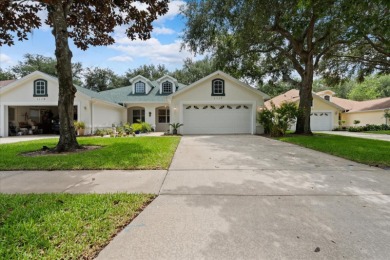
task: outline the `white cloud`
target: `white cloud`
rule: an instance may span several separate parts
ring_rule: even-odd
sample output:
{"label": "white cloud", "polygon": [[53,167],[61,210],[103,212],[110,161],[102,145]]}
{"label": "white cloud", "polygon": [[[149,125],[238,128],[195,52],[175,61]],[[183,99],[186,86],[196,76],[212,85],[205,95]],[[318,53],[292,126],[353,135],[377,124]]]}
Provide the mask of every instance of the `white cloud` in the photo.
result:
{"label": "white cloud", "polygon": [[5,54],[0,54],[0,65],[9,65],[7,66],[11,65],[15,64],[15,63],[11,57]]}
{"label": "white cloud", "polygon": [[180,10],[181,6],[185,6],[187,2],[178,0],[179,1],[173,1],[169,2],[168,7],[169,8],[167,13],[165,15],[161,16],[157,19],[156,23],[160,24],[165,22],[167,20],[171,20],[175,18],[179,13],[180,15]]}
{"label": "white cloud", "polygon": [[129,56],[123,55],[119,55],[121,56],[115,56],[108,59],[110,61],[125,62],[129,62],[133,61],[133,58]]}
{"label": "white cloud", "polygon": [[153,63],[162,63],[168,65],[181,64],[185,58],[192,58],[195,56],[186,50],[181,50],[181,41],[177,40],[171,43],[166,44],[162,44],[158,39],[152,37],[152,38],[146,41],[137,40],[133,41],[124,36],[122,37],[117,37],[114,45],[109,47],[109,48],[122,52],[124,56],[132,57],[134,59],[143,58],[148,60]]}
{"label": "white cloud", "polygon": [[156,27],[154,28],[152,33],[156,34],[157,35],[170,35],[175,34],[175,31],[172,29],[168,28],[164,26],[160,27]]}

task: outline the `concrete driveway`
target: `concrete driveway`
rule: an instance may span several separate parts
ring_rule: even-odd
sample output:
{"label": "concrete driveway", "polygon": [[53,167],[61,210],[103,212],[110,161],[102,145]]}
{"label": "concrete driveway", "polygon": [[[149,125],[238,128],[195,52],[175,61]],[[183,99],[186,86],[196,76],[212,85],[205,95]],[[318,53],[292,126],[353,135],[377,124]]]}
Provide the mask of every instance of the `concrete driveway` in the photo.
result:
{"label": "concrete driveway", "polygon": [[99,254],[98,259],[342,259],[388,259],[390,254],[390,171],[374,168],[297,146],[257,136],[236,136],[183,136],[162,187],[160,196],[151,204]]}

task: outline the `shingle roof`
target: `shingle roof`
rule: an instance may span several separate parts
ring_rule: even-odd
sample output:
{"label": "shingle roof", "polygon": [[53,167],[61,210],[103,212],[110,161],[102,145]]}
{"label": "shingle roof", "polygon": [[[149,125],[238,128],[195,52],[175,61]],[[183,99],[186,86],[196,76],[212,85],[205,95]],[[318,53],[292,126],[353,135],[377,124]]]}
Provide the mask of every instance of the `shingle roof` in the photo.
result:
{"label": "shingle roof", "polygon": [[10,84],[15,81],[17,80],[15,79],[11,80],[6,80],[0,81],[0,88],[3,87],[4,87]]}
{"label": "shingle roof", "polygon": [[[335,104],[340,107],[345,109],[348,112],[357,112],[364,111],[390,108],[390,97],[372,100],[362,101],[357,101],[351,100],[335,97],[331,97],[330,102],[331,103]],[[294,102],[299,100],[299,90],[293,89],[288,91],[265,102],[265,106],[270,110],[272,101],[277,107],[284,102]]]}
{"label": "shingle roof", "polygon": [[271,102],[275,104],[276,107],[280,106],[283,102],[294,102],[299,100],[299,90],[293,89],[290,90],[265,102],[264,104],[266,108],[271,109]]}
{"label": "shingle roof", "polygon": [[[132,86],[128,86],[99,92],[102,96],[107,96],[119,103],[141,102],[150,103],[164,103],[167,101],[167,97],[171,94],[159,94],[159,86],[156,81],[152,81],[153,88],[149,93],[145,94],[132,94]],[[180,83],[176,85],[176,91],[177,91],[186,87],[186,85]]]}
{"label": "shingle roof", "polygon": [[334,97],[332,97],[331,100],[334,103],[344,108],[350,112],[356,112],[372,110],[385,109],[390,108],[390,97],[383,98],[379,99],[362,101],[356,101],[350,100]]}

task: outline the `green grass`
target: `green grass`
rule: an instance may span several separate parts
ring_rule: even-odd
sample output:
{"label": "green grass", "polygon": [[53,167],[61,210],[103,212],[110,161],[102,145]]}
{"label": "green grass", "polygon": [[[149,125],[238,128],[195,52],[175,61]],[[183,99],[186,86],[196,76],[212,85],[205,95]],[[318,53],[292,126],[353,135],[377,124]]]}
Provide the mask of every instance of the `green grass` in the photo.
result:
{"label": "green grass", "polygon": [[106,245],[115,234],[131,221],[148,202],[153,199],[153,195],[121,194],[85,194],[81,195],[63,194],[44,194],[10,195],[0,194],[0,259],[92,259],[100,249]]}
{"label": "green grass", "polygon": [[390,130],[381,130],[377,131],[366,131],[362,133],[365,133],[380,134],[385,134],[390,135]]}
{"label": "green grass", "polygon": [[289,135],[289,136],[278,138],[278,140],[295,144],[308,148],[330,154],[365,164],[379,166],[390,167],[390,142],[342,136],[322,134],[316,134],[313,136]]}
{"label": "green grass", "polygon": [[117,138],[86,137],[78,139],[80,145],[98,145],[103,147],[99,149],[71,154],[48,155],[32,157],[24,156],[21,154],[42,149],[42,146],[55,147],[57,140],[53,139],[40,140],[0,145],[0,170],[67,170],[98,169],[167,169],[169,166],[181,137],[150,137],[128,138]]}

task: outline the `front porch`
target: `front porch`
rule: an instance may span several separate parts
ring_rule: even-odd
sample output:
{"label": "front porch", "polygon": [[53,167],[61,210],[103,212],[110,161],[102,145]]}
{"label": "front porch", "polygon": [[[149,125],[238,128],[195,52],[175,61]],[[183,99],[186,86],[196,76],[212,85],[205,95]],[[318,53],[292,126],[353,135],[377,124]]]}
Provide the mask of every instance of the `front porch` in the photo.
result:
{"label": "front porch", "polygon": [[171,113],[169,106],[166,104],[157,104],[149,105],[141,104],[139,105],[127,106],[127,122],[131,124],[139,121],[148,123],[151,125],[155,132],[166,132],[169,128]]}

